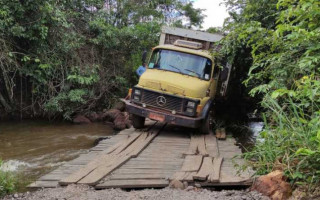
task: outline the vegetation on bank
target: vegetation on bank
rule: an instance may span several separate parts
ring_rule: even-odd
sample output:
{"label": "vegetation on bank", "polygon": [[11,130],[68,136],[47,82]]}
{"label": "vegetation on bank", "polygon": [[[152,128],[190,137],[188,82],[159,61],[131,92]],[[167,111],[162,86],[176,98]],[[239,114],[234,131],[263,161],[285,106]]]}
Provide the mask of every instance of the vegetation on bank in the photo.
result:
{"label": "vegetation on bank", "polygon": [[193,8],[193,4],[183,0],[168,0],[164,1],[150,0],[125,1],[119,0],[77,0],[73,1],[37,0],[1,0],[0,5],[0,117],[13,114],[19,118],[30,117],[45,117],[54,118],[62,116],[68,120],[74,113],[107,108],[119,97],[124,97],[128,87],[136,83],[137,79],[134,72],[141,63],[141,55],[144,50],[149,50],[158,43],[160,28],[163,24],[179,26],[195,27],[200,26],[203,20],[201,10]]}
{"label": "vegetation on bank", "polygon": [[2,171],[1,168],[3,162],[0,158],[0,197],[1,197],[8,194],[12,193],[17,190],[16,189],[17,182],[15,178],[11,173]]}
{"label": "vegetation on bank", "polygon": [[253,151],[245,154],[246,158],[250,160],[259,174],[265,174],[276,169],[284,170],[290,181],[295,185],[305,185],[311,192],[319,184],[320,178],[320,81],[320,3],[316,0],[226,0],[226,4],[229,8],[231,17],[225,22],[225,30],[229,32],[223,43],[223,53],[229,57],[229,60],[236,68],[246,70],[250,73],[242,81],[250,90],[251,95],[260,98],[264,113],[265,127]]}

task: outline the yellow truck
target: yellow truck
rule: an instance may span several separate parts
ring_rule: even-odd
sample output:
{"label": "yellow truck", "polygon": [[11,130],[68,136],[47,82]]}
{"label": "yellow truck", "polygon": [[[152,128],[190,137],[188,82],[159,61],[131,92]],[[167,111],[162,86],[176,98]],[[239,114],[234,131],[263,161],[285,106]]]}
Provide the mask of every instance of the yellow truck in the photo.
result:
{"label": "yellow truck", "polygon": [[222,35],[184,29],[167,27],[162,27],[162,31],[160,39],[160,44],[152,49],[151,57],[147,63],[147,69],[140,78],[138,84],[129,90],[128,98],[125,101],[127,110],[132,116],[132,123],[135,128],[143,128],[146,118],[190,128],[199,128],[202,132],[207,133],[212,129],[214,118],[214,107],[216,98],[225,96],[231,70],[231,66],[227,65],[220,69],[215,63],[210,51],[213,48],[220,48],[214,44],[222,39]]}

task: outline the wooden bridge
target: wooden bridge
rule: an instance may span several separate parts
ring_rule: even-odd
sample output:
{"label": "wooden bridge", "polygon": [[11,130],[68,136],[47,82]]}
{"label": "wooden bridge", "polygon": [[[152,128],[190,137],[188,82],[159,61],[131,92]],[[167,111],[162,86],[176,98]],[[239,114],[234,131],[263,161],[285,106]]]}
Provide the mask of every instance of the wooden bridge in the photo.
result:
{"label": "wooden bridge", "polygon": [[239,174],[234,166],[243,164],[245,162],[240,158],[241,152],[240,148],[236,146],[234,138],[228,138],[223,141],[216,139],[214,135],[198,135],[194,134],[188,129],[177,129],[177,127],[150,121],[144,130],[127,129],[114,136],[109,139],[101,141],[97,146],[92,148],[88,152],[69,162],[48,174],[43,176],[29,186],[32,188],[48,188],[61,186],[65,186],[69,184],[85,184],[93,186],[97,189],[114,188],[158,188],[167,187],[173,179],[186,182],[190,185],[198,184],[202,186],[230,186],[251,185],[251,181],[252,171],[248,170]]}

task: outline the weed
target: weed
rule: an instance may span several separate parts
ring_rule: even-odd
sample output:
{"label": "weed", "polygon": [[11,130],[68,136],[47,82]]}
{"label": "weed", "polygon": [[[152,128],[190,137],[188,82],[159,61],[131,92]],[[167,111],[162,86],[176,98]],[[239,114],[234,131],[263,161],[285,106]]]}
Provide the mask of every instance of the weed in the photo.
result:
{"label": "weed", "polygon": [[15,177],[12,173],[3,171],[2,172],[1,167],[3,163],[3,162],[0,158],[0,197],[1,197],[8,194],[15,192],[16,190],[17,181]]}

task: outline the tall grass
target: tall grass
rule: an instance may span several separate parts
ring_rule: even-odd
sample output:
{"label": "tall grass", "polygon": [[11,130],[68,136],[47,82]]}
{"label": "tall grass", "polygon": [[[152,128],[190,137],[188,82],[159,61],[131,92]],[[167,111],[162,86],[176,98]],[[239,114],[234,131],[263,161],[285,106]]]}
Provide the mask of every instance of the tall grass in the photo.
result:
{"label": "tall grass", "polygon": [[4,197],[2,196],[15,192],[16,190],[17,181],[15,177],[12,173],[8,172],[5,172],[1,170],[1,167],[3,163],[3,162],[0,158],[0,197]]}
{"label": "tall grass", "polygon": [[308,186],[309,190],[314,186],[318,185],[320,181],[320,108],[319,110],[320,100],[320,82],[316,80],[305,77],[296,83],[296,88],[292,90],[281,89],[276,91],[271,94],[266,96],[262,103],[267,110],[264,118],[266,126],[259,136],[262,139],[257,141],[256,145],[251,152],[244,153],[245,157],[253,166],[256,170],[258,174],[265,174],[277,169],[283,170],[293,185],[303,185]]}

